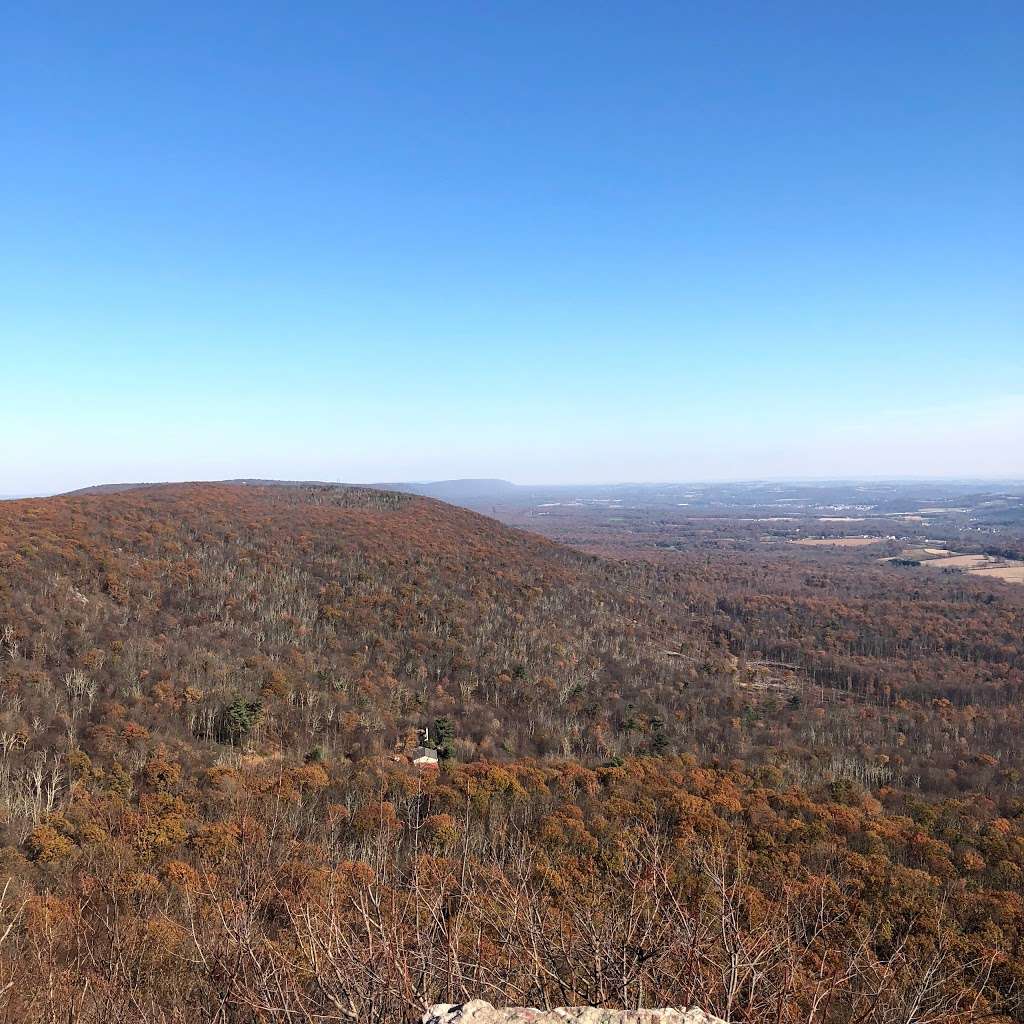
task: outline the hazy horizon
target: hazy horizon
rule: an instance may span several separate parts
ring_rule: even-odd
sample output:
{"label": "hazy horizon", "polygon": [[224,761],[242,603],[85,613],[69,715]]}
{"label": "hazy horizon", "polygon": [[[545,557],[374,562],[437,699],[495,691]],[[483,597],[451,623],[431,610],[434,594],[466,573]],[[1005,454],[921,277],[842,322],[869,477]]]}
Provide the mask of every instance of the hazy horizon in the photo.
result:
{"label": "hazy horizon", "polygon": [[614,479],[598,480],[509,480],[498,477],[456,477],[440,479],[384,479],[350,480],[315,478],[237,477],[189,477],[178,479],[150,479],[94,481],[66,489],[13,492],[0,491],[0,501],[57,496],[82,489],[110,486],[157,486],[162,485],[245,482],[264,482],[276,484],[320,484],[365,487],[412,486],[434,486],[443,484],[480,483],[509,484],[522,490],[569,489],[688,487],[748,486],[801,486],[866,484],[871,485],[900,485],[1000,486],[1023,487],[1023,474],[1018,476],[862,476],[746,477],[645,480]]}

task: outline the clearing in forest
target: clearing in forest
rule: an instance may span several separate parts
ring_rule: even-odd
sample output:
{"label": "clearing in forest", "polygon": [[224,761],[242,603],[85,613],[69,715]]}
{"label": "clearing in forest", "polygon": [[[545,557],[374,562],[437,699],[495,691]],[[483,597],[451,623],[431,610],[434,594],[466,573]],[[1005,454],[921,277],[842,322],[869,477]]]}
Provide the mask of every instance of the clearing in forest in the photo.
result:
{"label": "clearing in forest", "polygon": [[796,544],[806,546],[824,546],[857,547],[880,543],[884,538],[872,537],[838,537],[834,538],[802,538],[792,542]]}

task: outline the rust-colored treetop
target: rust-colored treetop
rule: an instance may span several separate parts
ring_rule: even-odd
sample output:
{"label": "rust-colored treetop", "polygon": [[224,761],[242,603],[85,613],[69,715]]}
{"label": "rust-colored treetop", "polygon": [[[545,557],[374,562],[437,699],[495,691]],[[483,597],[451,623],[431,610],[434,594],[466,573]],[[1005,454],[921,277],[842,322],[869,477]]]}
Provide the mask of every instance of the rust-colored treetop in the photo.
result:
{"label": "rust-colored treetop", "polygon": [[429,499],[352,487],[196,484],[154,486],[0,504],[0,1002],[12,1020],[276,1022],[410,1021],[434,1004],[629,1009],[697,1005],[725,1020],[755,1024],[959,1024],[1020,1019],[1024,955],[1024,803],[1021,798],[1021,609],[1016,603],[957,588],[884,580],[794,563],[759,577],[751,559],[618,560],[593,556]]}

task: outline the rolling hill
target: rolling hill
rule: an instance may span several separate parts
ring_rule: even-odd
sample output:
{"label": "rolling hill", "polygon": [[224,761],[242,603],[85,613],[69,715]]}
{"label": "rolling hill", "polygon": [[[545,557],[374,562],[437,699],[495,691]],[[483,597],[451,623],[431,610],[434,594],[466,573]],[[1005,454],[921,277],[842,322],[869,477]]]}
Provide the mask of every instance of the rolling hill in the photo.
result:
{"label": "rolling hill", "polygon": [[[644,678],[625,695],[637,704],[677,671],[656,650],[683,624],[666,603],[667,586],[654,569],[604,562],[453,506],[410,495],[322,485],[292,487],[226,484],[141,486],[9,504],[0,513],[0,563],[5,567],[0,612],[25,654],[47,638],[32,667],[59,676],[76,668],[88,649],[97,652],[89,683],[107,699],[130,691],[143,701],[158,682],[203,692],[190,714],[211,722],[221,704],[237,696],[255,700],[269,690],[338,702],[352,712],[317,730],[299,726],[284,709],[264,723],[266,742],[299,754],[317,744],[347,754],[394,748],[406,734],[445,712],[458,718],[460,739],[471,753],[600,752],[577,716],[582,706],[599,702],[603,712],[625,706],[619,691],[627,677]],[[536,703],[537,717],[525,723],[521,710]]]}

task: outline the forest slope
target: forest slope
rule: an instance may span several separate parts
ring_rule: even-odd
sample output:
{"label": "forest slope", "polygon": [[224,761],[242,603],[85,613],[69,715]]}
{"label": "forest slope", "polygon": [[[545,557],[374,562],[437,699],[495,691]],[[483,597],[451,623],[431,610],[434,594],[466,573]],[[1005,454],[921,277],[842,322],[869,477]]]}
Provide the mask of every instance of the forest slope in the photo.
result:
{"label": "forest slope", "polygon": [[[952,603],[932,593],[874,608],[858,589],[792,594],[768,573],[737,588],[711,562],[680,567],[596,558],[419,496],[328,486],[168,485],[0,504],[0,1004],[12,1020],[139,1022],[402,1021],[430,1004],[480,997],[505,1005],[701,1005],[732,1022],[910,1024],[1019,1019],[1024,969],[1024,812],[1019,765],[1021,655],[1018,606],[967,594]],[[442,745],[441,768],[415,769],[404,756],[426,725]]]}
{"label": "forest slope", "polygon": [[405,749],[437,719],[449,719],[460,759],[558,754],[591,762],[636,753],[690,752],[703,762],[769,762],[795,783],[847,777],[866,784],[900,784],[938,792],[983,791],[998,799],[1016,798],[1020,788],[1024,610],[1018,603],[924,581],[898,591],[883,576],[830,576],[761,565],[730,567],[727,556],[666,565],[596,558],[427,498],[360,488],[172,484],[0,505],[0,639],[6,652],[2,684],[20,703],[0,714],[0,734],[24,736],[26,748],[49,748],[69,731],[103,736],[105,709],[113,701],[127,721],[198,750],[214,750],[227,734],[223,714],[235,701],[260,706],[245,741],[263,754],[357,756]]}
{"label": "forest slope", "polygon": [[[209,485],[163,485],[108,493],[17,502],[0,507],[0,613],[7,649],[19,653],[6,667],[7,685],[29,695],[23,714],[40,721],[53,717],[52,689],[70,673],[78,673],[87,692],[75,707],[76,721],[100,699],[119,699],[149,727],[168,729],[165,707],[142,709],[157,693],[188,694],[184,724],[192,737],[213,740],[224,703],[236,697],[262,701],[259,737],[265,748],[305,753],[314,744],[345,754],[394,749],[414,729],[450,712],[461,720],[460,736],[476,753],[572,751],[583,729],[569,712],[614,698],[623,679],[656,680],[675,670],[654,652],[682,623],[656,573],[580,554],[467,511],[419,497],[349,488]],[[66,709],[51,722],[56,731],[65,729]],[[524,701],[537,712],[524,720]]]}

